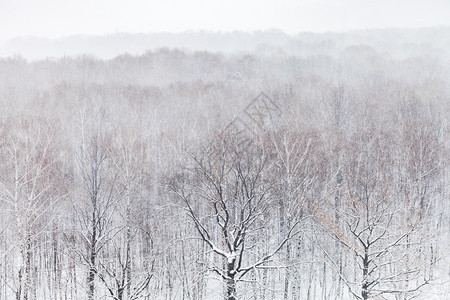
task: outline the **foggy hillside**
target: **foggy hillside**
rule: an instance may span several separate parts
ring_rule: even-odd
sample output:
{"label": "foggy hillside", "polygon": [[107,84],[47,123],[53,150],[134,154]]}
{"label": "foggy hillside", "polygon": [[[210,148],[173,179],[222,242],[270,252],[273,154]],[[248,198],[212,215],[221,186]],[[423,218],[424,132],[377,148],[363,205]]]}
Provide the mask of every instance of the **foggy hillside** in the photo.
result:
{"label": "foggy hillside", "polygon": [[356,30],[352,32],[334,33],[303,33],[292,35],[288,35],[279,30],[259,31],[251,33],[242,31],[226,32],[190,31],[179,33],[163,33],[135,34],[119,33],[102,36],[72,36],[64,38],[54,39],[31,37],[22,37],[0,41],[0,56],[20,55],[26,58],[35,60],[50,57],[56,57],[71,56],[81,54],[90,54],[100,58],[109,59],[124,53],[135,54],[143,54],[147,51],[165,47],[170,48],[178,48],[193,51],[201,51],[220,52],[228,54],[236,52],[255,52],[259,54],[271,54],[279,52],[297,56],[314,55],[333,55],[336,51],[340,51],[351,45],[362,44],[374,47],[379,51],[388,53],[395,56],[417,56],[425,53],[437,55],[448,54],[450,50],[450,27],[431,27],[420,29],[394,29]]}

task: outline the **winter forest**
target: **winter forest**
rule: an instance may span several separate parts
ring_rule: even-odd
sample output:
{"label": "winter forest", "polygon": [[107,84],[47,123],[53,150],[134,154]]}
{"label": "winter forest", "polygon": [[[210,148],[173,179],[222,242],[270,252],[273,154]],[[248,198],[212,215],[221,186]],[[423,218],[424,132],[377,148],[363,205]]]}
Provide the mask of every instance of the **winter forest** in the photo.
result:
{"label": "winter forest", "polygon": [[[60,55],[30,59],[10,54],[0,57],[0,300],[152,299],[220,300],[321,299],[450,299],[450,79],[450,31],[447,27],[416,30],[372,30],[343,33],[286,35],[278,31],[251,33],[236,32],[225,35],[209,33],[185,33],[185,40],[198,44],[183,47],[183,34],[164,37],[179,44],[161,42],[141,52],[126,49],[135,40],[154,40],[155,36],[112,35],[102,50],[103,38],[60,40],[54,48],[91,42],[91,50],[74,54],[62,49]],[[36,48],[39,42],[22,40],[14,42]],[[122,44],[124,53],[116,53],[108,46]]]}

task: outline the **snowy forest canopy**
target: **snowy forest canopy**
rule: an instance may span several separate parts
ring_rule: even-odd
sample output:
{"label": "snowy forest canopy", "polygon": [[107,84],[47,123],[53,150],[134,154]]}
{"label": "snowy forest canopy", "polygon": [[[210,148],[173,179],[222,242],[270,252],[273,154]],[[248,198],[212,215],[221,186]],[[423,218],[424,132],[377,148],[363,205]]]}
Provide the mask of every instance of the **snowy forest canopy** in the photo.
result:
{"label": "snowy forest canopy", "polygon": [[[274,31],[251,36],[241,33],[230,33],[227,40],[248,42],[245,46],[220,50],[222,41],[208,51],[174,48],[157,48],[137,55],[125,54],[103,59],[87,54],[69,55],[28,61],[20,56],[0,57],[0,299],[412,299],[446,299],[450,297],[449,273],[450,217],[449,193],[450,75],[450,40],[445,38],[448,28],[409,31],[389,30],[342,34],[303,34],[295,38]],[[204,33],[199,35],[198,46],[224,36]],[[114,37],[125,44],[138,37]]]}

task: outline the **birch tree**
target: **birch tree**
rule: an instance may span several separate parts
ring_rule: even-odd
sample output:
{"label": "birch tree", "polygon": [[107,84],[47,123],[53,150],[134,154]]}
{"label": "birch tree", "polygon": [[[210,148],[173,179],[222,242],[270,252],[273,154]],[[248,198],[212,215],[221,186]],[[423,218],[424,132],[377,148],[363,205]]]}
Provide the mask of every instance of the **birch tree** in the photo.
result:
{"label": "birch tree", "polygon": [[139,235],[147,235],[146,230],[136,222],[139,218],[141,203],[144,199],[144,194],[146,174],[145,173],[147,149],[144,142],[139,139],[131,132],[123,128],[119,128],[117,138],[107,150],[108,154],[111,158],[111,171],[118,174],[115,184],[115,193],[118,197],[117,206],[114,210],[112,224],[115,229],[114,236],[109,239],[107,244],[104,248],[103,255],[98,256],[98,263],[94,271],[106,288],[107,292],[112,299],[121,300],[125,299],[132,300],[146,297],[146,290],[153,275],[151,257],[138,257],[142,253],[137,253],[138,248],[133,245],[136,241]]}
{"label": "birch tree", "polygon": [[17,265],[10,265],[11,274],[7,274],[8,278],[3,278],[14,293],[17,300],[36,298],[31,295],[35,294],[36,284],[33,279],[35,264],[33,259],[38,243],[42,240],[42,236],[52,222],[58,202],[62,196],[61,191],[56,190],[58,183],[54,178],[59,176],[58,169],[60,161],[55,139],[53,135],[54,128],[39,119],[21,119],[9,122],[8,134],[4,138],[4,146],[1,150],[3,161],[7,161],[7,168],[2,170],[0,181],[0,199],[5,205],[5,209],[10,215],[9,219],[11,223],[8,230],[12,230],[10,247],[5,255],[18,261]]}
{"label": "birch tree", "polygon": [[78,237],[84,249],[79,249],[77,244],[73,246],[73,250],[81,259],[88,271],[86,280],[87,286],[87,295],[89,300],[96,299],[96,276],[98,272],[99,264],[98,258],[100,253],[107,244],[110,239],[114,237],[119,229],[112,226],[113,215],[117,202],[117,198],[114,192],[114,187],[116,175],[111,171],[110,158],[106,149],[107,140],[103,133],[86,138],[83,143],[77,156],[77,161],[80,177],[80,184],[82,188],[80,195],[82,201],[78,201],[74,202],[74,210],[79,222],[80,229]]}

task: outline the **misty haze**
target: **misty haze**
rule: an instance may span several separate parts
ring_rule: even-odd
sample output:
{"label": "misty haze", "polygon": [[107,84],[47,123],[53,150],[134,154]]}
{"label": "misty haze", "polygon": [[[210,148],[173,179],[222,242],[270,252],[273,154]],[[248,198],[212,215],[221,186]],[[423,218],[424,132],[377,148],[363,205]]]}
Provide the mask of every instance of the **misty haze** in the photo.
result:
{"label": "misty haze", "polygon": [[154,1],[53,1],[0,1],[0,300],[138,300],[251,300],[405,299],[440,300],[450,299],[450,5],[445,1],[338,1],[232,2],[174,0],[159,4]]}

